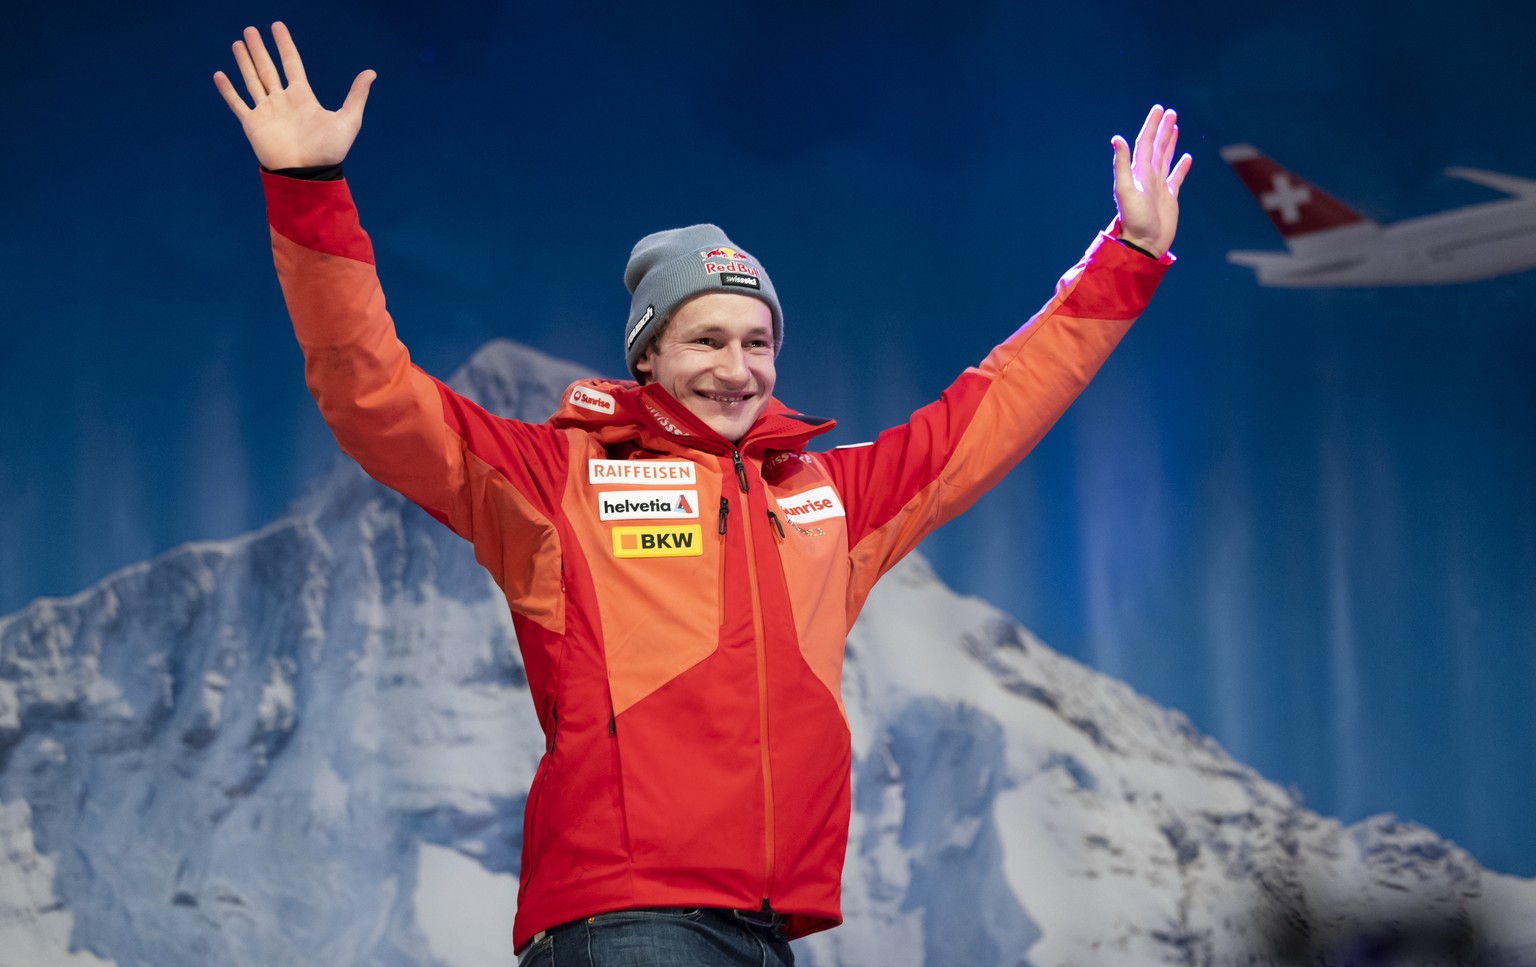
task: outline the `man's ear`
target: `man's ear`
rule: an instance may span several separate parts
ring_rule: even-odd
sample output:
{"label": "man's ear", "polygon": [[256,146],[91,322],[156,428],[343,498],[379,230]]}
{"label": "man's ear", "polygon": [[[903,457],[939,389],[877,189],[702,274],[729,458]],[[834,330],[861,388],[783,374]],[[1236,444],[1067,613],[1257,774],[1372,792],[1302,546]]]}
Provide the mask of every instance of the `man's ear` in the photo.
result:
{"label": "man's ear", "polygon": [[655,348],[652,346],[647,348],[641,357],[636,360],[634,368],[640,375],[639,383],[644,384],[653,377],[653,363]]}

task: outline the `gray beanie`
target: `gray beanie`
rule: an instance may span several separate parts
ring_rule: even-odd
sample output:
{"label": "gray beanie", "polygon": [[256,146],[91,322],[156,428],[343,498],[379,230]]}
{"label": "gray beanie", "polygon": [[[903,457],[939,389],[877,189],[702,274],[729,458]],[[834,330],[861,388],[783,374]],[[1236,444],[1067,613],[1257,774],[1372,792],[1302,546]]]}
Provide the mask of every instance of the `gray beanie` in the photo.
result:
{"label": "gray beanie", "polygon": [[759,261],[734,246],[720,228],[710,223],[652,233],[635,244],[625,270],[625,284],[633,296],[625,332],[625,359],[631,374],[640,379],[636,366],[658,325],[687,300],[704,292],[719,291],[755,296],[768,305],[772,315],[775,353],[783,341],[782,313],[774,288]]}

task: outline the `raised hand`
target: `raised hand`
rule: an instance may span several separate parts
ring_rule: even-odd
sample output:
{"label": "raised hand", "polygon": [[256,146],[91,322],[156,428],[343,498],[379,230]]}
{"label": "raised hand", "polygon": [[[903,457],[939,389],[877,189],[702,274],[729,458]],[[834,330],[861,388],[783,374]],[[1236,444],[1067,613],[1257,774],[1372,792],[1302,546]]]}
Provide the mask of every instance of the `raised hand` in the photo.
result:
{"label": "raised hand", "polygon": [[1159,256],[1170,248],[1177,229],[1179,189],[1193,161],[1187,152],[1169,169],[1177,141],[1177,117],[1174,111],[1153,105],[1136,139],[1134,155],[1122,136],[1115,135],[1112,140],[1114,155],[1114,194],[1120,217],[1120,237]]}
{"label": "raised hand", "polygon": [[339,111],[324,110],[308,85],[301,58],[284,23],[276,22],[271,29],[287,81],[286,87],[256,27],[246,27],[242,39],[233,43],[233,52],[253,107],[247,105],[223,71],[214,73],[214,83],[239,121],[261,165],[269,170],[341,163],[359,131],[369,89],[377,74],[371,70],[360,73],[355,79]]}

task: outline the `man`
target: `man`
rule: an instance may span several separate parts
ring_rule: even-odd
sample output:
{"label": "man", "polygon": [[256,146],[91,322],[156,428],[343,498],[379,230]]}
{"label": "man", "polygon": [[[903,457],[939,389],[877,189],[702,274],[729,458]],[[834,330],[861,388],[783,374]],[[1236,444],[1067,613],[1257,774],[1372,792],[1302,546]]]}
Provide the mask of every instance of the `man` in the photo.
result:
{"label": "man", "polygon": [[850,750],[839,686],[844,639],[875,581],[934,528],[967,507],[1024,456],[1084,386],[1145,304],[1167,266],[1188,155],[1174,165],[1175,114],[1153,107],[1132,151],[1113,138],[1117,217],[1040,312],[934,402],[866,446],[812,452],[809,447],[831,424],[799,415],[772,398],[784,325],[777,295],[762,264],[711,224],[655,233],[636,244],[624,276],[632,297],[623,346],[634,381],[584,380],[569,388],[559,411],[543,426],[495,418],[412,366],[385,309],[372,257],[339,167],[357,133],[373,72],[360,73],[340,110],[328,113],[315,101],[288,30],[272,25],[287,86],[254,27],[233,48],[251,105],[221,72],[214,79],[261,161],[276,266],[306,363],[306,379],[341,446],[370,473],[467,538],[506,596],[547,746],[527,801],[514,948],[524,964],[793,963],[787,940],[836,925],[849,811]]}

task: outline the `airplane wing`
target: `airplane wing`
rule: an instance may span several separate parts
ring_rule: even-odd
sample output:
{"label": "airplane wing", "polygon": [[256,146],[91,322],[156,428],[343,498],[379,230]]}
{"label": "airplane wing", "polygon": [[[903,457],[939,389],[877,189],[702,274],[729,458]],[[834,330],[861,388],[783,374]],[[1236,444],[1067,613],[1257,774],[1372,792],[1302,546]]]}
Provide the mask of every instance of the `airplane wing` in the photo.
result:
{"label": "airplane wing", "polygon": [[1302,280],[1317,275],[1331,274],[1355,268],[1366,262],[1366,256],[1357,254],[1347,254],[1331,258],[1309,258],[1297,257],[1284,252],[1234,250],[1227,253],[1228,263],[1251,267],[1259,271],[1261,275],[1282,274]]}
{"label": "airplane wing", "polygon": [[1469,181],[1508,194],[1523,197],[1536,196],[1536,180],[1466,167],[1452,167],[1445,170],[1447,176]]}
{"label": "airplane wing", "polygon": [[1227,253],[1227,261],[1232,264],[1247,266],[1257,269],[1280,269],[1290,266],[1297,261],[1296,257],[1286,252],[1234,250]]}

